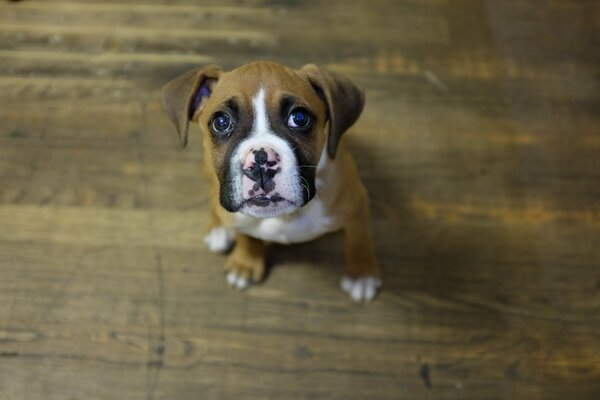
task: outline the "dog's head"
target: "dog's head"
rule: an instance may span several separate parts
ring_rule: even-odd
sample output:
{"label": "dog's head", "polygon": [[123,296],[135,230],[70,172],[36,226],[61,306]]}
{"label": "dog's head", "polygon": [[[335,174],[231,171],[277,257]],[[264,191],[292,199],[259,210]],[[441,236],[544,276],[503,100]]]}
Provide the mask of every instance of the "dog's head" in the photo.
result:
{"label": "dog's head", "polygon": [[269,62],[255,62],[225,73],[215,64],[186,72],[165,85],[162,90],[164,106],[179,135],[181,146],[186,146],[189,121],[198,122],[204,133],[204,148],[214,167],[215,176],[219,179],[220,204],[230,212],[240,212],[257,217],[271,217],[290,213],[309,202],[316,193],[315,180],[316,170],[321,156],[334,158],[341,136],[356,120],[362,111],[364,100],[363,91],[347,78],[328,72],[313,65],[307,65],[298,70]]}

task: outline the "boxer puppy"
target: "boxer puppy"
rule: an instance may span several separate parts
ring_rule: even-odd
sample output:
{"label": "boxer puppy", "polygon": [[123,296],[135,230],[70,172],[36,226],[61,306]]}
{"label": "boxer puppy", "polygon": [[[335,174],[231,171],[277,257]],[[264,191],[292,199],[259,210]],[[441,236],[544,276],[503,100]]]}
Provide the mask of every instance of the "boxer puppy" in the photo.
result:
{"label": "boxer puppy", "polygon": [[343,230],[346,271],[340,285],[355,301],[367,301],[373,299],[381,285],[380,272],[374,252],[368,196],[351,155],[340,143],[341,136],[358,119],[363,107],[364,99],[363,90],[347,78],[309,64],[297,70],[269,62],[254,62],[228,72],[213,64],[186,72],[165,85],[162,90],[163,104],[178,133],[181,146],[186,147],[189,121],[198,123],[203,131],[204,162],[209,181],[217,194],[212,200],[209,228],[205,241],[212,252],[227,252],[233,248],[226,262],[227,280],[230,285],[240,289],[262,280],[265,270],[266,244],[272,242],[286,244],[309,241],[329,232]]}

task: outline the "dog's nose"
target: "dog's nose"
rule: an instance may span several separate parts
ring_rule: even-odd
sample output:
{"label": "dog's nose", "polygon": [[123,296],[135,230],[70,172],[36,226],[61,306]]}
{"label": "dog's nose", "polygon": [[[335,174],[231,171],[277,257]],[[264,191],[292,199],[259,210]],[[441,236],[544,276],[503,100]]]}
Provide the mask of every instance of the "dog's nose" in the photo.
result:
{"label": "dog's nose", "polygon": [[281,168],[279,167],[280,159],[279,155],[272,149],[266,146],[257,148],[250,149],[244,158],[242,167],[244,176],[243,185],[244,193],[251,197],[258,195],[269,193],[275,189],[276,184],[274,180],[275,175],[281,171]]}
{"label": "dog's nose", "polygon": [[267,169],[276,168],[277,164],[279,163],[280,159],[277,153],[272,149],[268,147],[262,147],[258,148],[253,148],[245,155],[243,165],[243,170],[252,170],[258,167],[262,169]]}

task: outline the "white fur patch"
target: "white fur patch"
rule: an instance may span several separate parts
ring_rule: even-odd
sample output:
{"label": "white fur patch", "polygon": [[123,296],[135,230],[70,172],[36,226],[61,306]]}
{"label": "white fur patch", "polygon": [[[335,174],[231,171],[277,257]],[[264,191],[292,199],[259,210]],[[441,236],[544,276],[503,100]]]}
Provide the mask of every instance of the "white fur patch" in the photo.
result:
{"label": "white fur patch", "polygon": [[341,289],[348,293],[353,300],[359,302],[364,302],[372,300],[376,295],[381,285],[381,279],[369,276],[356,279],[344,276],[341,281]]}
{"label": "white fur patch", "polygon": [[221,226],[213,228],[204,238],[204,241],[208,247],[211,252],[220,253],[226,252],[231,249],[235,241],[234,238],[234,232],[231,230]]}
{"label": "white fur patch", "polygon": [[305,242],[314,239],[326,233],[335,231],[341,229],[341,223],[327,214],[323,204],[319,199],[315,198],[305,206],[291,214],[280,217],[275,217],[259,219],[236,212],[236,228],[247,235],[267,241],[285,244]]}
{"label": "white fur patch", "polygon": [[268,118],[268,114],[266,109],[265,92],[264,88],[260,86],[258,93],[254,96],[252,100],[254,111],[254,124],[253,129],[255,134],[259,135],[261,134],[268,133],[270,129]]}

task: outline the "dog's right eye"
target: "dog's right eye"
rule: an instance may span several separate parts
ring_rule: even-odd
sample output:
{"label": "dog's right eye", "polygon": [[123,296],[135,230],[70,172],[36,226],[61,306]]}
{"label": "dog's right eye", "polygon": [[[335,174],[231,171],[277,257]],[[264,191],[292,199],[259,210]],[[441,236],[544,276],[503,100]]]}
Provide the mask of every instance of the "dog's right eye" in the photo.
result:
{"label": "dog's right eye", "polygon": [[227,113],[221,112],[214,116],[211,124],[211,128],[214,133],[220,135],[225,135],[230,133],[233,129],[234,124],[231,117]]}

